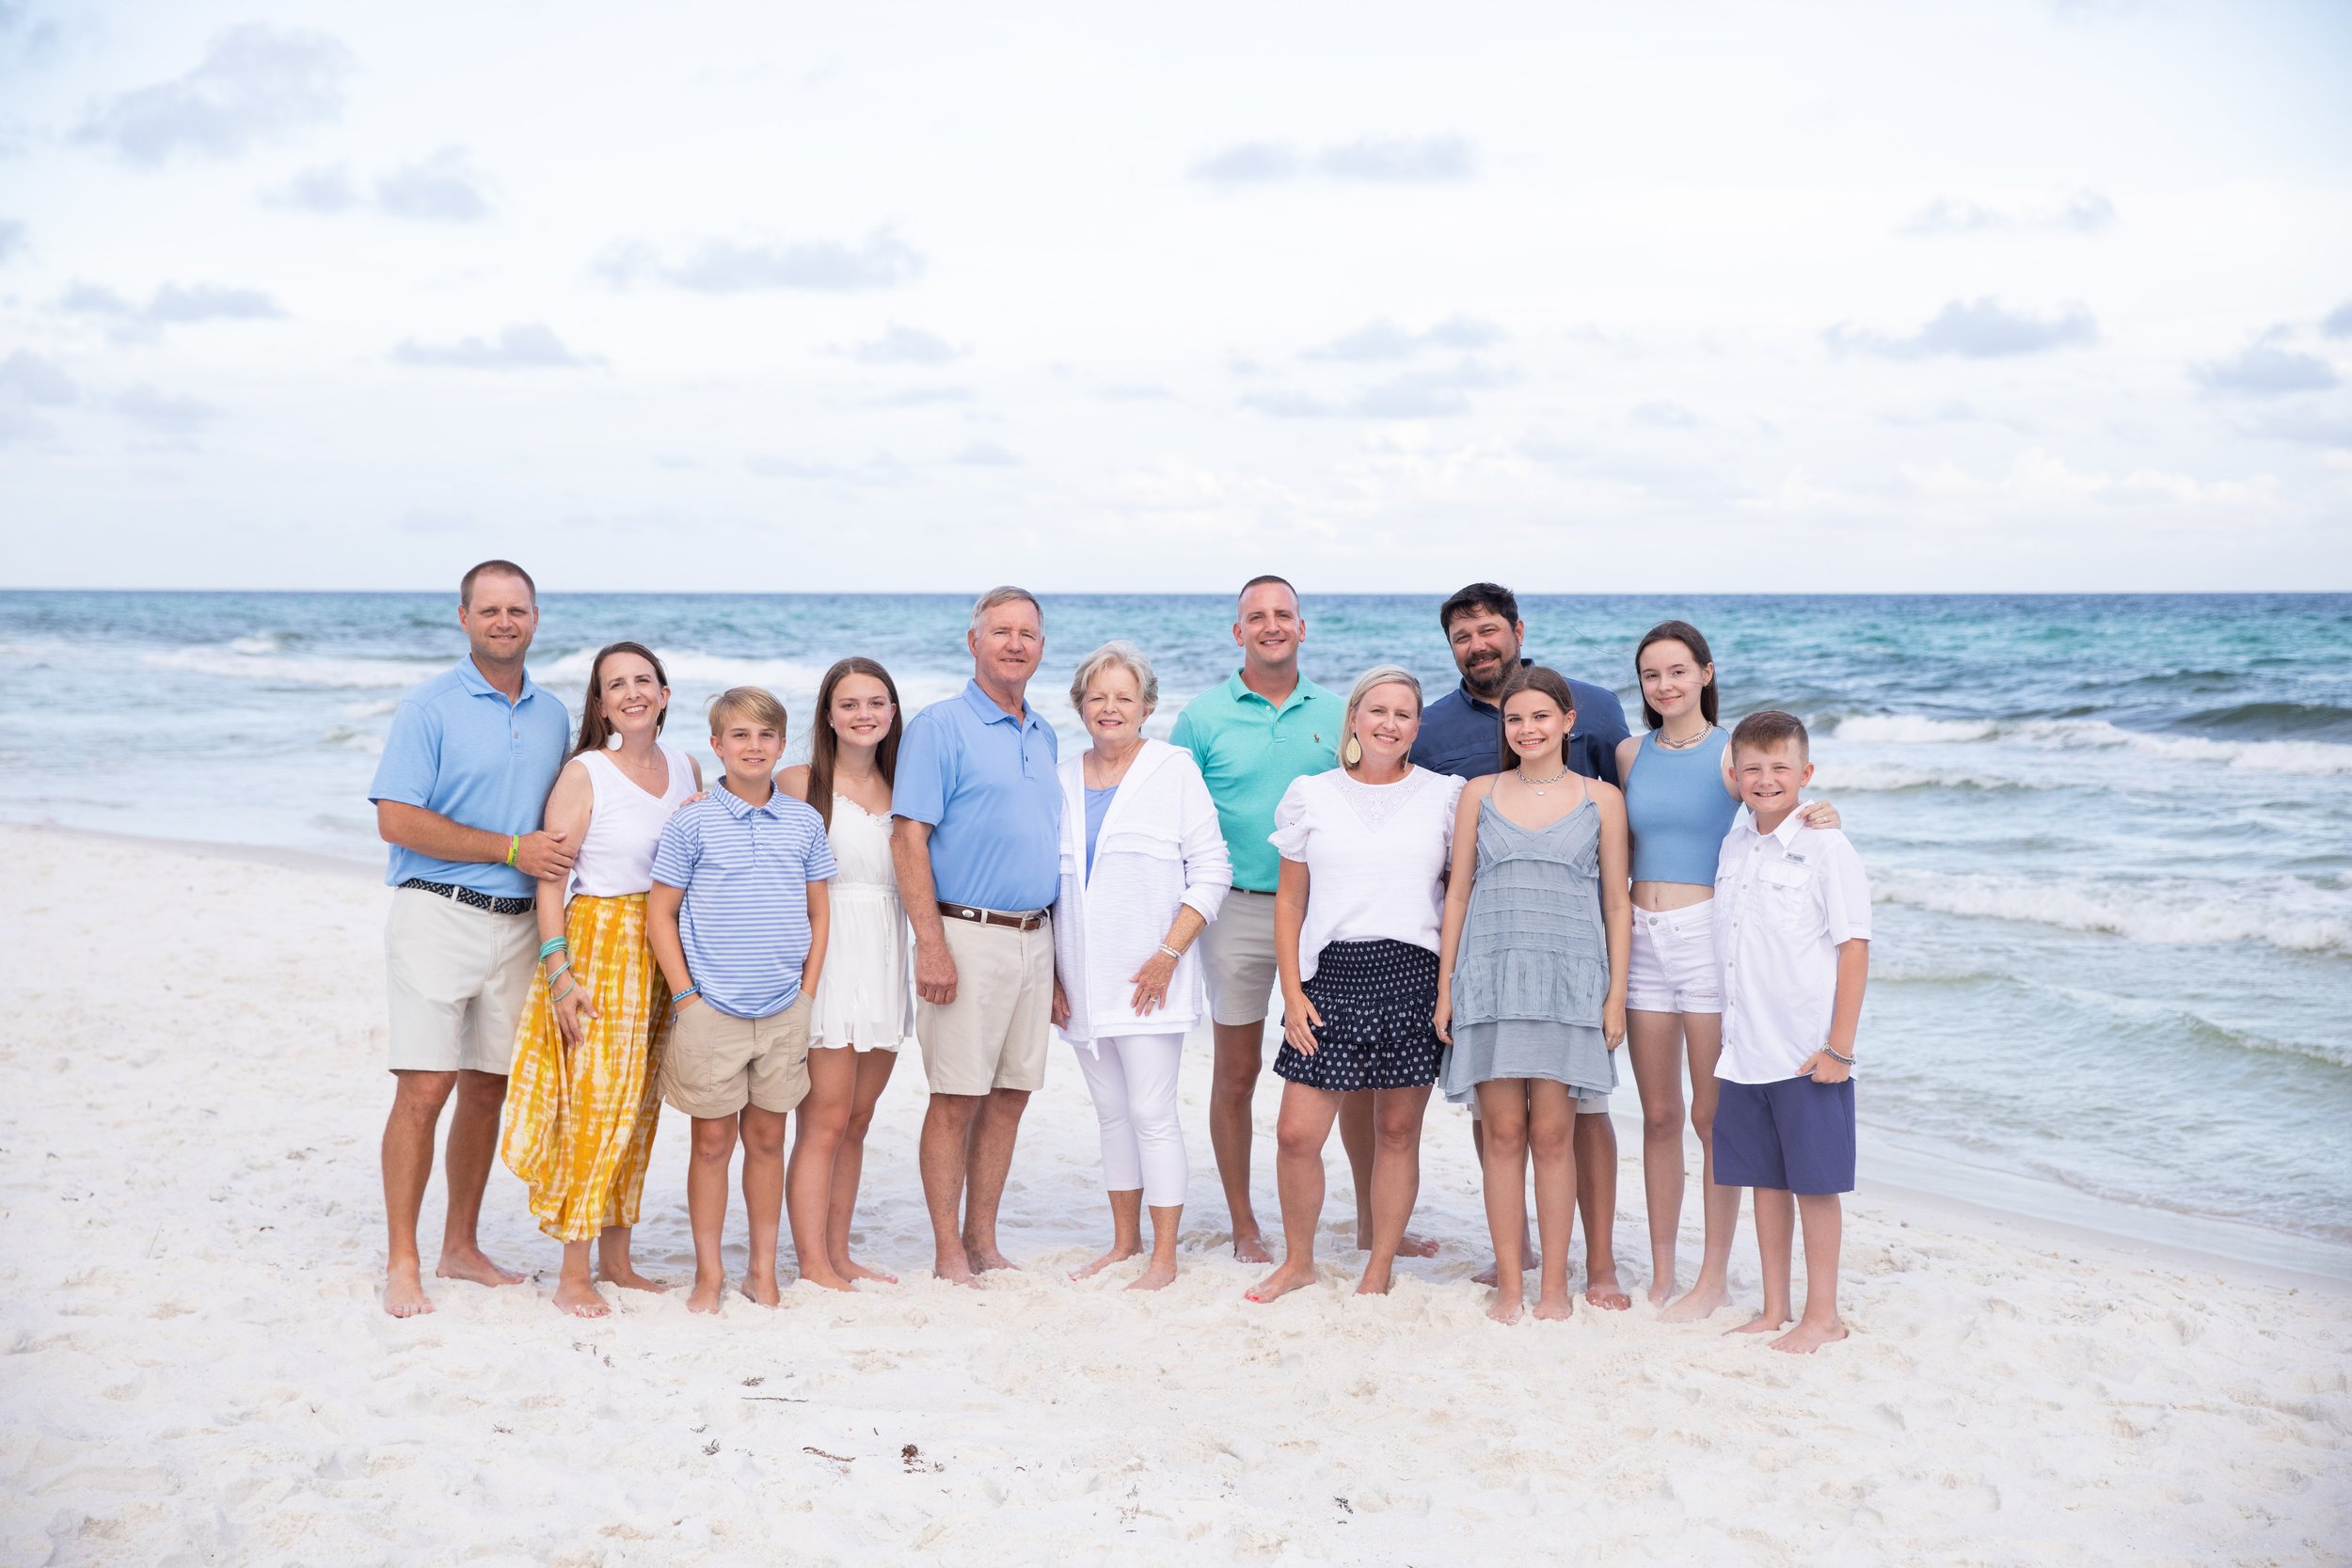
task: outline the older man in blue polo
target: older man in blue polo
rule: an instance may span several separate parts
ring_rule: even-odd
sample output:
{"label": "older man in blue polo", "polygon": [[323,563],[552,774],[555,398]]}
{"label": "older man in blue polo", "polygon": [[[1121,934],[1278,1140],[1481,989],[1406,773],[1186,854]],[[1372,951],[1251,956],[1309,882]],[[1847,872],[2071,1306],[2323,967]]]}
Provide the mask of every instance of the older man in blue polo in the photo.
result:
{"label": "older man in blue polo", "polygon": [[568,870],[579,847],[540,830],[544,804],[565,754],[569,721],[564,705],[531,681],[524,664],[538,621],[534,584],[521,566],[495,559],[473,567],[462,579],[458,619],[470,645],[468,658],[411,691],[399,705],[369,794],[389,850],[387,881],[394,888],[387,932],[389,1026],[388,1061],[396,1087],[380,1150],[388,1227],[387,1312],[405,1318],[435,1309],[421,1284],[417,1228],[441,1111],[455,1097],[446,1146],[447,1202],[437,1275],[499,1287],[523,1277],[494,1263],[479,1247],[476,1224],[498,1138],[517,1018],[530,990],[539,942],[532,911],[536,881]]}
{"label": "older man in blue polo", "polygon": [[893,855],[901,895],[915,936],[916,1032],[931,1093],[919,1142],[921,1176],[935,1239],[937,1277],[969,1286],[979,1273],[1011,1266],[997,1247],[997,1213],[1026,1100],[1043,1083],[1055,1002],[1054,950],[1048,911],[1058,891],[1061,800],[1056,734],[1025,700],[1043,649],[1042,613],[1033,594],[1000,586],[977,601],[966,638],[975,673],[961,694],[925,708],[907,725],[898,752],[893,799]]}

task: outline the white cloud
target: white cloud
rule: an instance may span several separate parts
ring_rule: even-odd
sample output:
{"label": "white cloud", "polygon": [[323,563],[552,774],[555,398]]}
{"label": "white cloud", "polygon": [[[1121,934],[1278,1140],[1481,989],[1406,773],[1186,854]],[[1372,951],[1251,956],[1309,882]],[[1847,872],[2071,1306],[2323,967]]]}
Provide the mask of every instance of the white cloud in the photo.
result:
{"label": "white cloud", "polygon": [[374,190],[376,205],[390,215],[427,221],[469,223],[489,216],[494,205],[482,175],[473,167],[469,152],[462,147],[449,146],[420,161],[394,169],[376,180]]}
{"label": "white cloud", "polygon": [[824,239],[784,244],[705,239],[674,262],[647,242],[630,242],[610,248],[597,263],[598,274],[618,287],[653,279],[693,292],[721,294],[765,290],[851,291],[895,287],[911,281],[922,272],[925,258],[888,229],[879,229],[855,245]]}
{"label": "white cloud", "polygon": [[2191,364],[2189,377],[2207,392],[2265,397],[2331,388],[2339,384],[2339,376],[2328,359],[2283,346],[2283,332],[2275,329],[2227,357]]}
{"label": "white cloud", "polygon": [[183,151],[226,158],[241,154],[257,142],[276,140],[339,117],[343,102],[342,84],[355,66],[349,51],[335,39],[315,31],[276,28],[257,22],[230,29],[215,37],[201,62],[183,76],[117,95],[93,111],[75,133],[79,141],[104,146],[135,164],[158,166]]}
{"label": "white cloud", "polygon": [[2106,231],[2115,226],[2119,215],[2112,200],[2100,190],[2085,188],[2059,201],[2025,201],[2010,205],[1996,205],[1938,197],[1912,215],[1901,227],[1901,232],[1921,236],[1993,232],[2050,232],[2092,234]]}
{"label": "white cloud", "polygon": [[1312,176],[1333,181],[1400,184],[1436,184],[1467,182],[1478,172],[1476,147],[1464,136],[1446,135],[1423,136],[1364,135],[1347,142],[1327,145],[1311,154],[1284,142],[1255,140],[1232,144],[1195,161],[1186,171],[1193,180],[1214,184],[1235,186],[1273,183]]}
{"label": "white cloud", "polygon": [[1304,352],[1300,357],[1311,360],[1371,361],[1408,359],[1431,349],[1478,350],[1502,341],[1508,336],[1497,325],[1456,313],[1418,333],[1401,327],[1386,318],[1375,319],[1336,340]]}
{"label": "white cloud", "polygon": [[1899,336],[1840,324],[1824,330],[1822,338],[1834,354],[1865,353],[1901,360],[1941,356],[1979,358],[2005,357],[2095,344],[2099,339],[2096,322],[2087,307],[2069,303],[2053,316],[2010,309],[1988,295],[1972,301],[1952,300],[1915,333]]}
{"label": "white cloud", "polygon": [[0,220],[0,264],[6,264],[30,249],[29,227],[20,220]]}
{"label": "white cloud", "polygon": [[880,337],[851,345],[846,352],[859,363],[873,365],[937,365],[952,362],[968,353],[937,333],[904,325],[893,322]]}
{"label": "white cloud", "polygon": [[493,340],[472,335],[449,343],[428,343],[407,339],[393,351],[391,357],[398,362],[417,366],[478,370],[570,369],[600,366],[607,362],[599,356],[579,355],[566,346],[552,329],[543,323],[524,323],[506,326]]}

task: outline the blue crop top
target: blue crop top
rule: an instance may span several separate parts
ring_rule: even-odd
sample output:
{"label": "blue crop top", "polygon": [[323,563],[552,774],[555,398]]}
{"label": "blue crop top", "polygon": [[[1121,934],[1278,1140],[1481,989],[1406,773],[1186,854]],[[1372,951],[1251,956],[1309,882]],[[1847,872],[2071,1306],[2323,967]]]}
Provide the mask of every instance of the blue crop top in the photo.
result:
{"label": "blue crop top", "polygon": [[1740,805],[1723,784],[1722,768],[1728,733],[1718,726],[1701,744],[1685,751],[1660,748],[1655,730],[1644,736],[1625,789],[1631,849],[1631,879],[1713,886],[1722,845]]}

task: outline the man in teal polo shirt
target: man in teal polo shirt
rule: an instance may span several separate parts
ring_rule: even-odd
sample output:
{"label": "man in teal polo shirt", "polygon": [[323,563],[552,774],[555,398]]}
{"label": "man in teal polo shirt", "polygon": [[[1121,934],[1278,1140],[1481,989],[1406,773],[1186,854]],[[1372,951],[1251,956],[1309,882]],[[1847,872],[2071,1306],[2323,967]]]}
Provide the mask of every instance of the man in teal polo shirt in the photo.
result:
{"label": "man in teal polo shirt", "polygon": [[477,1219],[495,1150],[517,1019],[530,991],[537,941],[532,898],[537,880],[567,871],[579,847],[540,830],[545,801],[564,758],[570,720],[560,701],[532,682],[523,664],[538,622],[535,589],[527,572],[508,561],[490,561],[469,570],[461,584],[459,622],[469,641],[469,657],[409,692],[398,707],[369,794],[389,853],[387,880],[394,889],[387,933],[389,1022],[388,1063],[397,1084],[380,1150],[389,1237],[385,1309],[402,1318],[434,1310],[421,1283],[417,1227],[442,1108],[455,1096],[446,1150],[447,1205],[437,1275],[497,1287],[521,1281],[481,1253]]}
{"label": "man in teal polo shirt", "polygon": [[[1240,592],[1232,634],[1244,656],[1241,671],[1185,705],[1169,738],[1194,754],[1216,808],[1234,873],[1232,894],[1200,940],[1211,1004],[1215,1050],[1210,1125],[1213,1148],[1230,1212],[1236,1259],[1268,1263],[1250,1194],[1253,1098],[1263,1063],[1264,1025],[1276,975],[1273,907],[1280,860],[1269,841],[1277,805],[1295,778],[1333,768],[1345,709],[1342,699],[1300,675],[1297,658],[1307,629],[1295,589],[1279,575],[1253,578]],[[1347,1096],[1342,1117],[1343,1139],[1356,1176],[1360,1218],[1367,1214],[1373,1133],[1369,1093]]]}

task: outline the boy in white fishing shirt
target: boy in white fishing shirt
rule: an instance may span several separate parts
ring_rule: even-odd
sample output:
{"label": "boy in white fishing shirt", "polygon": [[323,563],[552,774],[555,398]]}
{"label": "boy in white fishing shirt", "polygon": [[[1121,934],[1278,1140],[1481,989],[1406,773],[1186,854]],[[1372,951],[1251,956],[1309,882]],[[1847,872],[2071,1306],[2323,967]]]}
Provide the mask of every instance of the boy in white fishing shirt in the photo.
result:
{"label": "boy in white fishing shirt", "polygon": [[1772,1347],[1803,1354],[1847,1337],[1836,1305],[1843,1194],[1853,1189],[1855,1165],[1853,1069],[1856,1032],[1868,968],[1870,895],[1859,857],[1841,831],[1808,828],[1797,815],[1801,790],[1812,776],[1806,731],[1794,715],[1768,710],[1743,719],[1730,737],[1732,775],[1752,817],[1735,823],[1723,844],[1718,863],[1714,940],[1724,1004],[1719,1106],[1714,1124],[1715,1181],[1725,1187],[1753,1187],[1764,1288],[1763,1310],[1733,1333],[1765,1333],[1789,1323],[1793,1230],[1803,1215],[1807,1293],[1802,1317]]}

